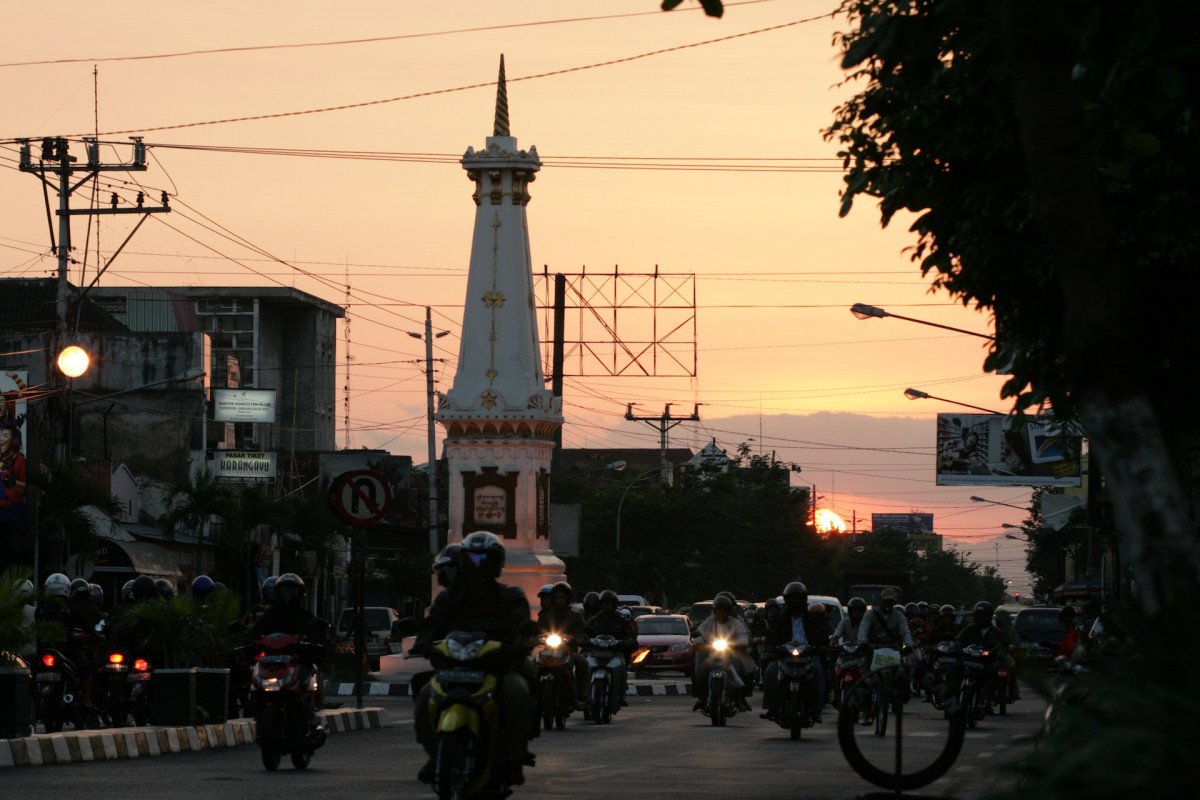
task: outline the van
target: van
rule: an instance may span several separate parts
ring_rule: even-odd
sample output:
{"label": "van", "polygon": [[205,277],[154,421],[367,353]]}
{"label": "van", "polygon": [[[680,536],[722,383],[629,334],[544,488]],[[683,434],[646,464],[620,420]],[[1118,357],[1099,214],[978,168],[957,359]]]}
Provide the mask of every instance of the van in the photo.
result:
{"label": "van", "polygon": [[648,605],[644,597],[640,595],[630,594],[618,594],[617,597],[619,606],[644,606]]}
{"label": "van", "polygon": [[[366,650],[369,657],[377,657],[388,653],[387,641],[392,633],[394,623],[400,619],[399,613],[394,609],[387,607],[363,607],[366,624]],[[353,643],[355,635],[354,631],[355,613],[353,607],[341,610],[334,632],[334,639]]]}

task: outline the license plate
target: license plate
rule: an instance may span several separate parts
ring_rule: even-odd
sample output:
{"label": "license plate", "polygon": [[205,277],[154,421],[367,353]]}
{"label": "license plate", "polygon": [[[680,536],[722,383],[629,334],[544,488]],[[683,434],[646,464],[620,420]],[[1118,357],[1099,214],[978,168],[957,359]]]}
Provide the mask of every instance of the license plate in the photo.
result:
{"label": "license plate", "polygon": [[485,680],[486,673],[481,671],[458,669],[445,669],[437,672],[437,677],[440,683],[451,683],[480,684]]}
{"label": "license plate", "polygon": [[275,654],[273,655],[265,655],[260,658],[258,663],[273,664],[287,664],[291,662],[293,656],[286,654]]}
{"label": "license plate", "polygon": [[58,673],[37,673],[34,680],[40,682],[45,681],[62,681],[62,676]]}
{"label": "license plate", "polygon": [[149,681],[151,678],[151,673],[147,672],[141,672],[139,673],[133,673],[129,676],[131,681],[140,682]]}

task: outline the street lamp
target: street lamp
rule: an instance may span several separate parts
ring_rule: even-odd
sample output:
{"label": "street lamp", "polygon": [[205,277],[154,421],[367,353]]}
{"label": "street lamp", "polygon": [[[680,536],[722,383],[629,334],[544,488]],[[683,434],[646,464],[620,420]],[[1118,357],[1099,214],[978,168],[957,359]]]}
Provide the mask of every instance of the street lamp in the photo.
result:
{"label": "street lamp", "polygon": [[861,303],[855,303],[850,310],[859,320],[873,318],[885,318],[889,317],[925,325],[994,341],[995,337],[991,335],[940,324],[887,312],[881,308]]}
{"label": "street lamp", "polygon": [[620,545],[621,511],[625,499],[632,487],[642,478],[669,467],[664,467],[664,465],[658,465],[646,470],[635,477],[626,487],[622,493],[619,500],[616,514],[615,535],[615,550],[619,553]]}
{"label": "street lamp", "polygon": [[628,464],[623,460],[616,460],[600,467],[578,473],[565,476],[557,480],[553,480],[549,483],[552,486],[589,475],[608,470],[619,472],[624,470]]}
{"label": "street lamp", "polygon": [[[990,504],[1005,506],[1027,512],[1030,510],[1026,507],[1018,506],[1013,504],[991,500],[977,496],[970,496],[969,500],[973,502],[989,503]],[[1020,526],[1011,526],[1015,528]],[[1003,526],[1008,527],[1008,524]]]}
{"label": "street lamp", "polygon": [[932,399],[984,412],[993,415],[1003,415],[999,412],[965,403],[931,395],[923,391],[912,388],[908,388],[904,390],[904,394],[909,400],[924,399]]}
{"label": "street lamp", "polygon": [[1010,533],[1005,533],[1004,538],[1021,541],[1031,541],[1029,534],[1023,526],[1010,524],[1011,523],[1002,523],[1000,527],[1007,529],[1023,530],[1023,535],[1017,535]]}

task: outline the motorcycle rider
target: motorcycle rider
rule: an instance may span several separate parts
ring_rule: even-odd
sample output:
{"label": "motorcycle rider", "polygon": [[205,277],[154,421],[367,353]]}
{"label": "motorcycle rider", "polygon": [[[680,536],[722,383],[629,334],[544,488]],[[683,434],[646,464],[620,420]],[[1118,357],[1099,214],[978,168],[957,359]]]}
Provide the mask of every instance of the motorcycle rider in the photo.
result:
{"label": "motorcycle rider", "polygon": [[600,604],[599,593],[592,591],[585,594],[582,600],[582,617],[586,623],[600,611]]}
{"label": "motorcycle rider", "polygon": [[865,616],[859,628],[859,641],[877,646],[901,648],[905,646],[911,649],[913,645],[913,638],[904,611],[898,607],[898,592],[890,587],[881,592],[879,606],[871,609]]}
{"label": "motorcycle rider", "polygon": [[[72,582],[63,573],[54,573],[47,577],[43,587],[43,598],[35,610],[35,621],[47,623],[57,623],[65,636],[60,645],[61,653],[72,662],[78,682],[80,704],[83,710],[83,727],[96,727],[99,723],[98,712],[91,702],[93,672],[91,655],[87,647],[70,635],[73,628],[81,628],[89,633],[93,632],[91,626],[85,626],[85,613],[77,608],[81,603],[91,609],[96,618],[92,626],[98,621],[99,610],[92,606],[87,582],[80,579]],[[39,640],[38,649],[48,643]]]}
{"label": "motorcycle rider", "polygon": [[585,624],[581,615],[572,609],[573,591],[570,585],[563,580],[552,585],[550,595],[551,605],[539,612],[538,621],[546,630],[570,638],[572,672],[574,677],[573,683],[574,695],[572,699],[574,704],[582,708],[586,704],[588,672],[586,659],[579,653],[580,647],[585,630]]}
{"label": "motorcycle rider", "polygon": [[[996,654],[996,659],[986,664],[985,679],[987,689],[986,696],[990,707],[996,689],[997,675],[997,661],[1006,658],[1011,659],[1006,642],[1001,632],[994,624],[994,607],[989,601],[979,601],[973,608],[971,622],[964,626],[956,636],[956,641],[962,646],[979,645]],[[952,686],[957,692],[957,679]]]}
{"label": "motorcycle rider", "polygon": [[[318,671],[318,665],[323,658],[329,622],[316,616],[303,605],[306,589],[305,583],[297,574],[289,572],[279,576],[274,585],[274,600],[266,611],[255,623],[251,631],[251,641],[275,633],[281,633],[300,636],[313,647],[302,649],[300,653],[302,668],[300,682],[303,686],[311,673]],[[316,724],[315,710],[305,704],[311,738],[323,739],[324,727]],[[322,683],[318,674],[318,687]]]}
{"label": "motorcycle rider", "polygon": [[[793,641],[812,645],[822,649],[827,648],[832,631],[827,619],[809,612],[808,590],[802,582],[792,581],[783,590],[784,608],[772,625],[768,640],[770,646],[775,647]],[[779,678],[779,665],[777,660],[768,667],[763,679],[763,709],[765,718],[773,719],[776,712]],[[815,722],[823,722],[821,711],[826,694],[825,688],[826,684],[824,669],[818,658],[814,671],[814,680],[809,688],[808,704],[813,710],[812,717]]]}
{"label": "motorcycle rider", "polygon": [[953,605],[945,604],[938,609],[938,617],[926,640],[926,646],[931,649],[941,642],[955,639],[959,631],[959,627],[956,622],[956,610]]}
{"label": "motorcycle rider", "polygon": [[629,657],[636,648],[636,631],[630,621],[621,615],[618,610],[618,598],[615,590],[607,589],[598,594],[598,612],[585,622],[585,638],[591,638],[605,634],[610,635],[619,640],[618,650],[624,654],[623,663],[617,671],[614,689],[618,693],[620,705],[627,705],[626,695]]}
{"label": "motorcycle rider", "polygon": [[867,610],[866,602],[862,597],[854,596],[847,603],[847,614],[839,623],[831,639],[832,644],[838,645],[848,642],[859,642],[859,633],[862,620]]}
{"label": "motorcycle rider", "polygon": [[[506,758],[502,781],[511,787],[524,783],[523,765],[534,763],[526,742],[534,730],[536,707],[526,679],[529,650],[525,635],[531,621],[528,599],[519,588],[498,582],[505,560],[505,548],[500,539],[489,532],[477,531],[464,537],[459,555],[457,579],[435,598],[422,631],[409,653],[423,656],[431,652],[433,643],[455,630],[479,630],[485,632],[489,639],[503,643],[508,657],[508,666],[499,683],[502,744]],[[418,772],[418,780],[431,784],[435,776],[435,739],[429,712],[432,685],[428,682],[420,691],[416,702],[415,721],[416,738],[426,751],[428,759]]]}
{"label": "motorcycle rider", "polygon": [[[745,698],[746,687],[752,682],[755,667],[746,649],[750,641],[750,634],[744,623],[733,615],[734,603],[726,593],[717,593],[712,602],[712,612],[695,630],[709,644],[723,638],[731,649],[731,662],[743,686],[730,688],[736,707],[743,712],[751,710]],[[697,697],[693,710],[700,710],[707,701],[703,688],[707,683],[712,664],[707,650],[700,650],[695,657],[692,682],[693,695]]]}

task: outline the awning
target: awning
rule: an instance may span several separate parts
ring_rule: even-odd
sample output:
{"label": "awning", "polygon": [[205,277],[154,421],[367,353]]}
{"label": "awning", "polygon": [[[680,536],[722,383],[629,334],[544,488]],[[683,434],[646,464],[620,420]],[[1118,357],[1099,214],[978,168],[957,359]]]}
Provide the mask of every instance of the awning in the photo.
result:
{"label": "awning", "polygon": [[1055,588],[1052,593],[1055,598],[1060,600],[1081,599],[1088,599],[1112,594],[1112,584],[1110,579],[1084,578],[1068,581]]}
{"label": "awning", "polygon": [[168,578],[183,576],[177,566],[174,554],[156,544],[147,542],[124,542],[106,541],[98,546],[92,554],[91,563],[93,573],[126,573]]}

